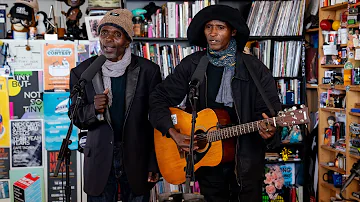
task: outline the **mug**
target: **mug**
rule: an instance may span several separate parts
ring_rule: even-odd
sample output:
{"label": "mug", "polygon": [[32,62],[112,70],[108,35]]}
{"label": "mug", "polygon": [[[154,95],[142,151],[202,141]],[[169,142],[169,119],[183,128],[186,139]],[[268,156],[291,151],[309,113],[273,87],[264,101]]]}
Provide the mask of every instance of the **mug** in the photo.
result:
{"label": "mug", "polygon": [[[323,179],[324,181],[329,183],[333,183],[333,179],[334,171],[330,170],[328,172],[323,174]],[[327,179],[325,179],[325,176],[327,176]]]}
{"label": "mug", "polygon": [[333,183],[336,188],[341,188],[342,186],[342,174],[333,174]]}

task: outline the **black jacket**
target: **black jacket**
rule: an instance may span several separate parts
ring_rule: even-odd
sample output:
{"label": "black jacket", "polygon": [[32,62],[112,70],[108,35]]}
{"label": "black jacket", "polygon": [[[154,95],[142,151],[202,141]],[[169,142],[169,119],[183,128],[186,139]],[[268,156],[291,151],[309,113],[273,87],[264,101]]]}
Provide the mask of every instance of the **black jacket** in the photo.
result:
{"label": "black jacket", "polygon": [[[154,149],[154,130],[148,119],[149,105],[149,97],[150,93],[161,80],[160,70],[159,66],[143,58],[132,55],[131,63],[127,68],[127,73],[125,101],[125,120],[122,137],[124,154],[123,159],[124,168],[130,185],[135,194],[143,194],[149,191],[154,184],[147,183],[148,171],[158,172],[157,164]],[[114,135],[111,125],[110,114],[106,111],[104,116],[106,120],[100,121],[96,117],[94,105],[94,97],[100,86],[100,94],[103,89],[101,70],[95,76],[92,81],[85,86],[85,94],[83,98],[83,102],[78,109],[74,120],[74,124],[81,129],[88,129],[86,145],[84,149],[84,191],[90,195],[98,195],[102,193],[106,185],[112,164]],[[70,79],[70,90],[77,83],[82,73],[94,61],[96,57],[92,57],[85,61],[75,68],[71,70]],[[73,108],[75,101],[73,97],[71,108]]]}
{"label": "black jacket", "polygon": [[[270,112],[255,85],[246,67],[253,68],[263,87],[266,95],[276,111],[281,110],[281,104],[278,97],[276,85],[271,73],[265,65],[260,61],[256,57],[238,52],[237,57],[236,71],[231,83],[235,109],[240,123],[246,123],[258,120],[263,119],[261,114],[265,113],[270,117]],[[168,107],[176,106],[182,101],[189,90],[189,84],[192,75],[205,51],[197,52],[183,59],[179,65],[175,69],[174,74],[168,76],[163,83],[157,86],[150,96],[150,120],[154,127],[160,131],[165,135],[170,127],[173,127]],[[264,162],[264,158],[266,143],[258,133],[258,132],[240,136],[237,141],[236,162],[237,177],[238,182],[242,188],[247,187],[252,183],[263,178]],[[198,111],[207,107],[206,92],[206,83],[212,81],[207,81],[206,76],[204,81],[199,87],[199,104]]]}

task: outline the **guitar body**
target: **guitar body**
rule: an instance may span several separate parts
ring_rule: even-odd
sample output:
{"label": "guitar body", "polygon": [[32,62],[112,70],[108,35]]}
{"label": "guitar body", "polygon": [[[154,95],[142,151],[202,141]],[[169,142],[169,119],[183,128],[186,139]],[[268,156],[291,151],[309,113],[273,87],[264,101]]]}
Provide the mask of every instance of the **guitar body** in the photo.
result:
{"label": "guitar body", "polygon": [[[301,109],[293,109],[283,112],[279,112],[277,117],[268,118],[256,121],[223,128],[218,127],[229,125],[231,119],[225,110],[217,110],[205,109],[199,112],[196,119],[195,132],[198,150],[194,151],[194,171],[203,166],[215,166],[223,162],[233,161],[235,156],[235,144],[238,136],[255,132],[260,130],[259,125],[263,122],[276,126],[287,127],[291,127],[298,124],[305,124],[309,123],[308,108],[300,105]],[[183,184],[186,180],[186,152],[180,151],[173,139],[162,135],[159,131],[155,129],[154,134],[154,140],[156,156],[160,171],[165,180],[172,184]],[[186,136],[191,134],[191,127],[192,115],[178,108],[170,108],[171,114],[175,129]]]}
{"label": "guitar body", "polygon": [[[173,139],[162,135],[159,131],[155,129],[154,138],[156,156],[160,171],[165,180],[172,184],[180,184],[185,182],[186,178],[186,152],[180,151]],[[194,171],[203,166],[215,166],[221,163],[223,161],[231,161],[234,157],[235,148],[234,146],[236,138],[231,138],[224,141],[218,141],[209,143],[207,142],[201,146],[199,150],[194,151]],[[199,114],[196,120],[195,134],[202,133],[213,130],[216,130],[219,123],[222,125],[230,121],[229,117],[225,111],[220,110],[216,112],[210,109],[205,109],[197,113]],[[178,108],[170,108],[174,125],[176,130],[185,135],[191,135],[191,123],[192,115]],[[229,148],[223,151],[223,142],[225,148]],[[219,119],[217,114],[217,113],[219,113]]]}

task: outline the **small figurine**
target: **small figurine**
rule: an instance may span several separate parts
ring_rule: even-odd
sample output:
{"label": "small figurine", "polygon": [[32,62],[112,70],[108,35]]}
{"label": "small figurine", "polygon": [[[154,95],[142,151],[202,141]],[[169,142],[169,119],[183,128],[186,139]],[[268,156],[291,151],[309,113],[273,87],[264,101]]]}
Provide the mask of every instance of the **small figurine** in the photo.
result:
{"label": "small figurine", "polygon": [[286,140],[289,133],[288,127],[283,127],[281,134],[281,139],[282,141]]}
{"label": "small figurine", "polygon": [[299,155],[299,150],[296,150],[296,152],[295,156],[294,161],[299,161],[300,160]]}
{"label": "small figurine", "polygon": [[14,39],[27,39],[28,37],[29,28],[31,27],[35,27],[35,14],[39,9],[38,1],[36,0],[16,0],[13,7],[11,8],[9,13],[7,15],[8,18],[10,18],[12,34]]}
{"label": "small figurine", "polygon": [[333,116],[329,116],[327,119],[328,124],[330,129],[333,130],[334,129],[334,125],[336,121],[336,118]]}
{"label": "small figurine", "polygon": [[38,11],[40,12],[37,12],[36,17],[36,21],[37,19],[36,23],[37,35],[39,35],[44,36],[47,31],[47,20],[48,18],[46,13],[42,11]]}
{"label": "small figurine", "polygon": [[290,153],[291,154],[293,153],[288,149],[285,147],[284,147],[281,153],[282,157],[283,162],[284,161],[287,161],[289,157]]}
{"label": "small figurine", "polygon": [[75,38],[73,39],[81,39],[80,36],[82,32],[82,31],[79,27],[79,21],[82,16],[82,13],[79,7],[85,3],[85,0],[62,0],[66,3],[65,4],[71,7],[66,13],[63,11],[60,12],[65,16],[66,16],[66,22],[67,32],[66,34],[69,38],[71,35]]}
{"label": "small figurine", "polygon": [[297,143],[302,141],[302,137],[300,127],[298,125],[294,125],[292,128],[291,132],[290,130],[290,136],[289,134],[290,138],[288,139],[290,139],[290,143]]}

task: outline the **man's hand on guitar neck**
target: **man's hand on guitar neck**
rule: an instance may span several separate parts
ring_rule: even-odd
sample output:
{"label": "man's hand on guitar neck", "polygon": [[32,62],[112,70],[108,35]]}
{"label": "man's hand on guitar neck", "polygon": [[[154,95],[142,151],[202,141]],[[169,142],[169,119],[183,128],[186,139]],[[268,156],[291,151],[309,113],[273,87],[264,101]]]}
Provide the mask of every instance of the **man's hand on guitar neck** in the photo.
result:
{"label": "man's hand on guitar neck", "polygon": [[[265,123],[265,121],[261,121],[260,123],[260,127],[259,134],[265,139],[267,139],[273,137],[276,131],[276,129],[273,124],[274,123],[267,124],[269,123]],[[262,115],[264,119],[268,119],[269,117],[264,113],[262,113]]]}
{"label": "man's hand on guitar neck", "polygon": [[[183,150],[187,152],[189,152],[190,140],[190,136],[185,135],[180,133],[173,128],[170,128],[168,132],[169,133],[171,137],[175,142],[178,146],[179,147]],[[194,138],[194,147],[193,145],[194,150],[196,150],[198,149],[197,142],[195,139],[196,135]]]}

